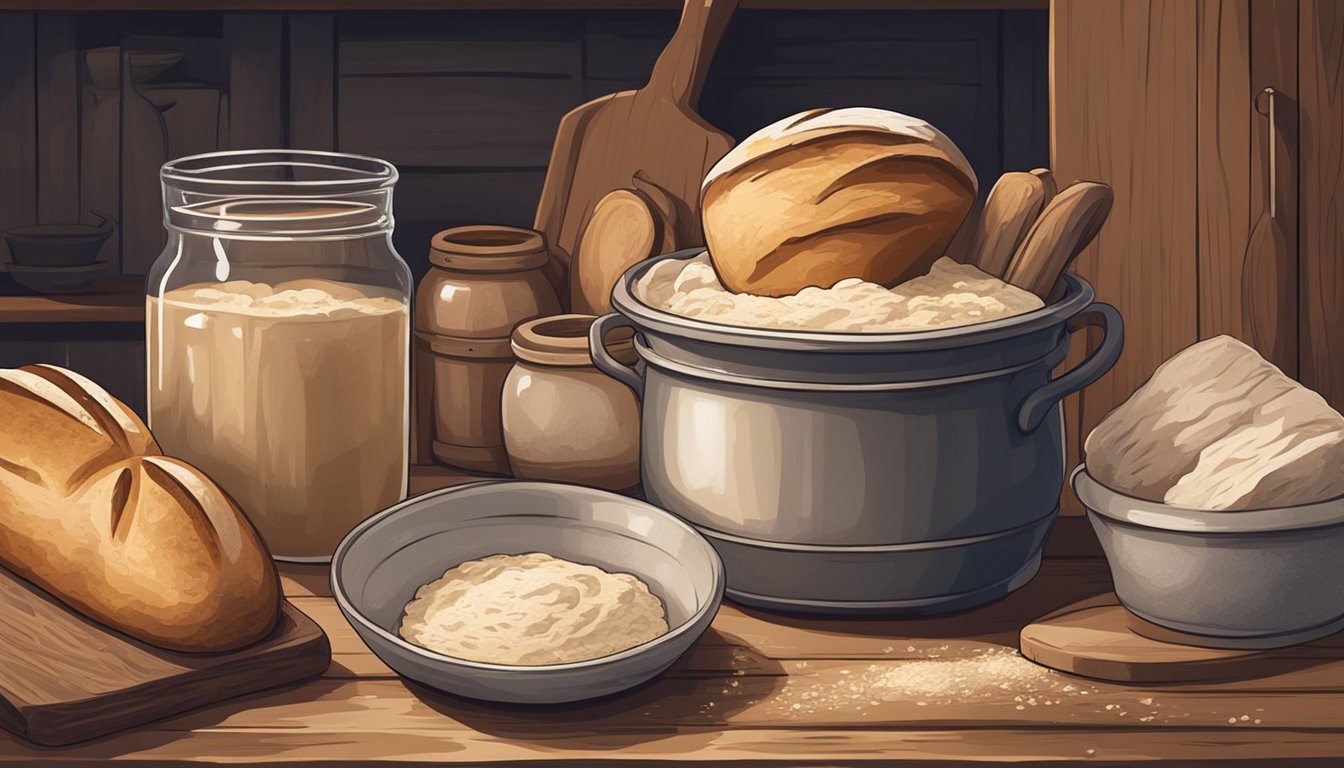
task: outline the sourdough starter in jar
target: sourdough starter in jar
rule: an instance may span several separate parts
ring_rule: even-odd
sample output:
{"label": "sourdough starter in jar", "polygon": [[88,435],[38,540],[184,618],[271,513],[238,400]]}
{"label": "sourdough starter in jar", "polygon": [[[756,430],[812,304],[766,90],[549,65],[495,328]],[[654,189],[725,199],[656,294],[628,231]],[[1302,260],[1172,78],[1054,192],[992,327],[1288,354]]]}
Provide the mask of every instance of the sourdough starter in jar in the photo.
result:
{"label": "sourdough starter in jar", "polygon": [[276,557],[293,559],[328,558],[343,535],[370,514],[402,498],[406,472],[405,407],[409,317],[407,303],[383,289],[318,279],[303,279],[269,285],[242,280],[182,286],[148,301],[150,356],[159,363],[149,371],[152,430],[164,451],[195,464],[238,501]]}

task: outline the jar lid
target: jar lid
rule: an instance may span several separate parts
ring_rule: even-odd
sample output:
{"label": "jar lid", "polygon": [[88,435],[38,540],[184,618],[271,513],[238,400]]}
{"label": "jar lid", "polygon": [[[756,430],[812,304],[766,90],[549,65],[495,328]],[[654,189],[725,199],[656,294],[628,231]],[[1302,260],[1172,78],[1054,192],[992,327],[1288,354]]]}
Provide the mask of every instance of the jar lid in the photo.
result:
{"label": "jar lid", "polygon": [[[589,366],[593,364],[589,351],[588,336],[589,330],[596,317],[582,314],[564,314],[535,319],[521,324],[513,331],[511,344],[515,355],[520,359],[531,363],[566,366]],[[623,363],[632,364],[636,357],[633,344],[633,329],[623,328],[612,332],[607,338],[606,347],[611,354]]]}
{"label": "jar lid", "polygon": [[431,238],[430,260],[433,264],[453,270],[487,272],[509,272],[540,268],[548,263],[549,257],[546,241],[542,233],[531,229],[500,225],[470,225],[442,230]]}

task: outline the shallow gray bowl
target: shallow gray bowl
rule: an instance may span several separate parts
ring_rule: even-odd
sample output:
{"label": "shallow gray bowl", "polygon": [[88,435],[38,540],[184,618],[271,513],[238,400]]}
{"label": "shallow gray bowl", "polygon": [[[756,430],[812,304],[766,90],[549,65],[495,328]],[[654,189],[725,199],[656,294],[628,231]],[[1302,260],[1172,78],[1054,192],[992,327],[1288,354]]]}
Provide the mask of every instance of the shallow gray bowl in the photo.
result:
{"label": "shallow gray bowl", "polygon": [[[712,546],[686,523],[650,504],[605,491],[554,483],[506,480],[485,482],[437,491],[412,498],[375,515],[348,534],[333,555],[331,577],[334,596],[343,614],[371,650],[393,670],[415,681],[449,693],[484,700],[513,703],[558,703],[594,698],[630,688],[658,675],[682,655],[709,626],[721,601],[725,583],[723,566]],[[667,634],[625,651],[589,661],[541,666],[517,666],[466,661],[430,651],[403,640],[397,633],[404,608],[419,587],[464,561],[494,554],[520,554],[538,552],[639,577],[664,604],[670,629]]]}
{"label": "shallow gray bowl", "polygon": [[1238,511],[1211,511],[1188,509],[1123,495],[1097,482],[1081,464],[1069,479],[1089,518],[1106,555],[1119,601],[1138,618],[1185,635],[1192,643],[1210,647],[1248,649],[1273,648],[1309,641],[1344,628],[1344,497],[1295,507]]}

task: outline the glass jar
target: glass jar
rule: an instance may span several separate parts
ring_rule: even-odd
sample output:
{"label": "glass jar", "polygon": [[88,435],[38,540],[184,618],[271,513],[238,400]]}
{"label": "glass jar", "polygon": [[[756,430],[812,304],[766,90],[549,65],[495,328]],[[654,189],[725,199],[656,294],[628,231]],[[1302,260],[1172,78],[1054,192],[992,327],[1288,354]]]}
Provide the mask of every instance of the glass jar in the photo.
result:
{"label": "glass jar", "polygon": [[[518,360],[508,375],[502,397],[502,421],[505,447],[514,474],[517,478],[566,482],[624,492],[640,484],[640,404],[631,388],[595,368],[589,353],[588,333],[595,316],[570,314],[532,320],[517,327],[512,334],[512,348]],[[615,358],[627,364],[634,364],[636,357],[631,336],[614,334],[606,346]]]}
{"label": "glass jar", "polygon": [[149,425],[164,452],[196,465],[228,492],[255,524],[276,560],[327,562],[343,535],[369,515],[405,497],[407,484],[410,271],[392,246],[392,190],[398,174],[392,165],[374,158],[308,151],[240,151],[184,157],[166,164],[161,172],[168,243],[146,279]]}

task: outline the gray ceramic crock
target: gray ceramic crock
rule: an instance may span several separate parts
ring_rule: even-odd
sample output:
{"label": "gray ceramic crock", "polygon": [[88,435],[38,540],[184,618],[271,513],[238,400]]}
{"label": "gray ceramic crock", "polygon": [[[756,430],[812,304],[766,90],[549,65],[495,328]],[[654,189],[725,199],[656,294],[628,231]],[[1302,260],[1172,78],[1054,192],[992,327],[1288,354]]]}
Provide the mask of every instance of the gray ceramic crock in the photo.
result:
{"label": "gray ceramic crock", "polygon": [[1081,464],[1072,474],[1071,485],[1084,507],[1107,557],[1118,598],[1129,611],[1144,620],[1187,636],[1183,640],[1204,646],[1240,649],[1274,648],[1308,641],[1344,630],[1344,497],[1295,507],[1238,511],[1208,511],[1179,508],[1118,493],[1096,481]]}
{"label": "gray ceramic crock", "polygon": [[[643,262],[627,271],[612,293],[615,312],[594,323],[589,346],[597,366],[633,388],[643,398],[642,480],[649,500],[686,518],[713,542],[727,566],[729,596],[740,602],[779,609],[850,613],[927,613],[961,609],[997,598],[1028,581],[1039,566],[1041,546],[1055,517],[1065,469],[1060,401],[1109,371],[1122,349],[1122,319],[1081,278],[1065,276],[1057,300],[1032,313],[971,326],[906,333],[829,333],[736,327],[678,316],[646,305],[634,295],[634,285],[656,260],[694,258],[702,249],[690,249]],[[1073,332],[1088,325],[1102,330],[1100,346],[1078,366],[1053,381],[1050,372],[1065,359]],[[612,358],[599,340],[619,326],[635,327],[640,363],[633,369]]]}

